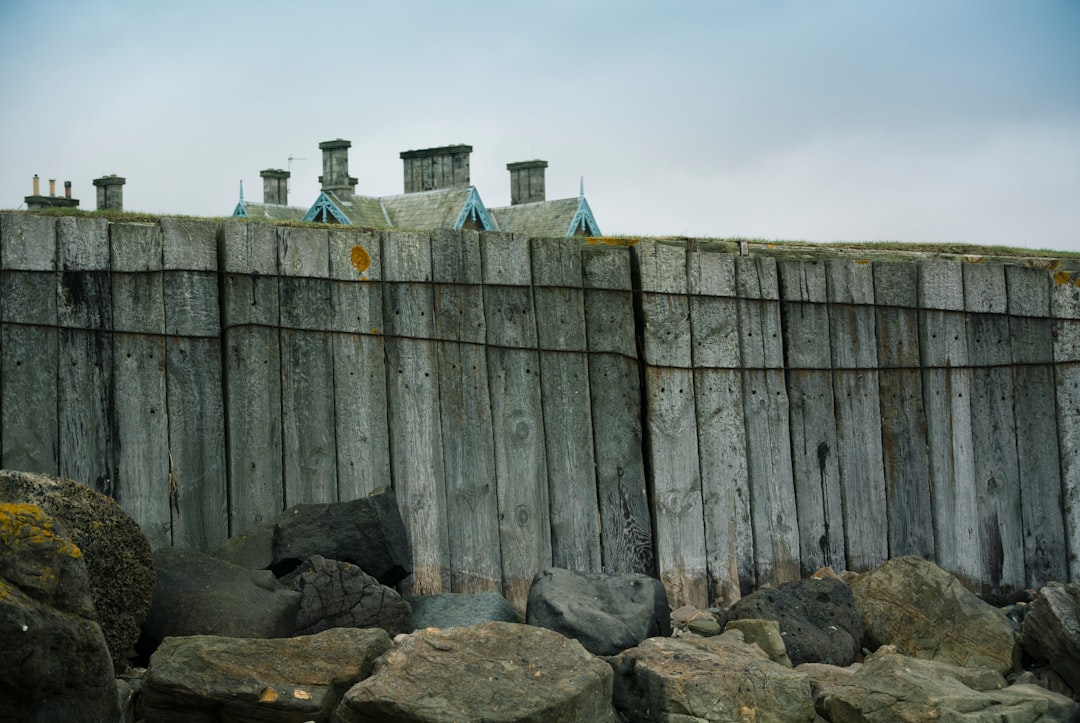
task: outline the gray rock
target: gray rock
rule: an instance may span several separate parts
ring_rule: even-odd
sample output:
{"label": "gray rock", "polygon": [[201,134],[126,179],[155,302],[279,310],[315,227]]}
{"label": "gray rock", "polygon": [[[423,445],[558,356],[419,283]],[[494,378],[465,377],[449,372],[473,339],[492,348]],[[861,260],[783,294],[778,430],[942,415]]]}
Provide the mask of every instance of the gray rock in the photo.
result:
{"label": "gray rock", "polygon": [[406,598],[412,608],[412,630],[469,626],[493,621],[512,622],[520,622],[516,612],[506,599],[495,591],[478,593],[448,593],[425,596],[410,596]]}
{"label": "gray rock", "polygon": [[421,631],[404,637],[398,646],[376,661],[373,675],[350,688],[336,711],[337,723],[420,721],[428,723],[471,721],[537,723],[614,723],[614,714],[611,707],[612,675],[609,665],[589,654],[579,643],[542,628],[503,622],[491,622],[475,626]]}
{"label": "gray rock", "polygon": [[772,661],[789,668],[794,667],[788,655],[778,622],[774,620],[767,620],[747,618],[727,622],[725,630],[738,630],[742,633],[746,643],[758,645],[762,650]]}
{"label": "gray rock", "polygon": [[1019,647],[1013,626],[1000,610],[981,601],[954,577],[928,561],[909,556],[894,559],[856,579],[851,586],[857,608],[865,626],[865,644],[872,650],[883,644],[892,644],[904,655],[959,665],[988,667],[1005,675],[1019,667]]}
{"label": "gray rock", "polygon": [[652,638],[608,660],[615,673],[613,700],[615,707],[625,720],[643,723],[663,721],[767,721],[771,723],[809,723],[816,720],[810,685],[805,676],[769,660],[758,646],[745,643],[740,631],[733,630],[710,638]]}
{"label": "gray rock", "polygon": [[[1016,685],[1005,687],[1005,681],[999,672],[983,667],[962,667],[936,661],[911,658],[897,653],[887,646],[869,656],[858,670],[846,677],[818,678],[815,684],[815,704],[819,713],[828,720],[850,723],[913,723],[931,720],[950,720],[974,723],[1018,723],[1071,721],[1080,716],[1080,706],[1068,698],[1033,685]],[[806,674],[813,676],[815,671],[807,669]]]}
{"label": "gray rock", "polygon": [[778,621],[786,651],[793,665],[811,662],[844,666],[854,662],[859,653],[863,631],[863,625],[853,600],[850,588],[840,580],[832,578],[802,580],[784,585],[778,589],[762,588],[737,601],[728,611],[721,615],[721,623],[743,619],[758,619]]}
{"label": "gray rock", "polygon": [[60,524],[34,505],[0,503],[0,696],[0,720],[66,723],[70,721],[115,721],[119,716],[117,690],[113,675],[113,664],[101,627],[93,618],[93,607],[84,557]]}
{"label": "gray rock", "polygon": [[1049,665],[1073,691],[1080,692],[1080,583],[1074,582],[1067,585],[1057,582],[1051,582],[1040,590],[1038,598],[1030,605],[1022,626],[1022,646],[1024,651],[1036,661]]}
{"label": "gray rock", "polygon": [[411,608],[395,590],[385,586],[353,564],[329,560],[318,555],[306,561],[294,571],[280,580],[282,585],[300,593],[302,597],[292,635],[308,635],[332,628],[381,628],[392,636],[410,630]]}
{"label": "gray rock", "polygon": [[169,636],[208,635],[249,638],[269,638],[286,637],[292,633],[301,601],[301,594],[283,587],[270,572],[248,570],[200,552],[167,547],[155,553],[158,575],[151,611],[144,626],[144,634],[152,646]]}
{"label": "gray rock", "polygon": [[149,611],[155,582],[154,560],[150,545],[136,522],[124,512],[114,500],[72,480],[0,469],[0,501],[23,502],[36,505],[62,524],[84,557],[96,616],[117,669],[126,668],[126,656],[138,639],[141,626]]}
{"label": "gray rock", "polygon": [[302,723],[306,721],[329,721],[343,694],[351,685],[369,676],[376,658],[392,646],[389,636],[380,629],[341,628],[326,631],[315,635],[276,640],[227,638],[210,636],[175,637],[166,639],[154,654],[142,684],[141,694],[148,723],[209,723],[219,721],[273,721],[277,723]]}
{"label": "gray rock", "polygon": [[665,590],[660,581],[642,574],[611,574],[576,572],[558,568],[548,568],[535,576],[529,592],[525,623],[556,631],[575,639],[595,655],[611,655],[636,645],[650,637],[671,635],[670,612]]}

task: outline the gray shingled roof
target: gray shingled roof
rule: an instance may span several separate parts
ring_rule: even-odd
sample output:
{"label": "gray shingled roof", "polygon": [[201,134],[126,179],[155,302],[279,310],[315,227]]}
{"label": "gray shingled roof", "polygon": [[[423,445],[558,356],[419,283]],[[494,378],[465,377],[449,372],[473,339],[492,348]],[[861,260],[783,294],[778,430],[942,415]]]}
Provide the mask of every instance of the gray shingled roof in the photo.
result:
{"label": "gray shingled roof", "polygon": [[569,198],[529,203],[487,209],[490,215],[500,231],[523,234],[533,237],[565,237],[568,233],[571,223],[579,206],[580,198]]}
{"label": "gray shingled roof", "polygon": [[464,187],[412,193],[381,198],[382,205],[389,217],[391,228],[409,230],[446,229],[453,228],[467,201],[470,191],[470,187]]}
{"label": "gray shingled roof", "polygon": [[286,221],[301,221],[306,213],[307,208],[274,204],[255,203],[244,201],[243,206],[248,218],[255,220]]}
{"label": "gray shingled roof", "polygon": [[375,197],[354,195],[349,201],[344,201],[332,192],[326,193],[342,212],[347,216],[353,225],[364,228],[386,228],[390,225],[384,212],[379,198]]}

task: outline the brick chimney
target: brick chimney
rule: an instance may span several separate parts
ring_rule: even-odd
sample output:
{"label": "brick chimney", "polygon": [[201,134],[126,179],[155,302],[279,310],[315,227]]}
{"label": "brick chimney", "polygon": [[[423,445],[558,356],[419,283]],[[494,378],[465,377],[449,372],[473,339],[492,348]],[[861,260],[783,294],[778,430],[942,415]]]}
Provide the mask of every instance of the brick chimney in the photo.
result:
{"label": "brick chimney", "polygon": [[126,178],[111,174],[93,180],[93,184],[97,189],[97,210],[123,210],[123,186],[126,182]]}
{"label": "brick chimney", "polygon": [[470,155],[473,148],[468,145],[453,145],[442,147],[401,152],[400,157],[404,163],[404,193],[410,193],[432,190],[470,186]]}
{"label": "brick chimney", "polygon": [[260,175],[263,180],[263,203],[275,205],[287,205],[288,185],[288,180],[292,174],[288,171],[280,169],[265,169],[260,172]]}
{"label": "brick chimney", "polygon": [[319,147],[323,153],[323,175],[319,177],[322,191],[331,191],[340,199],[346,201],[351,199],[355,191],[356,178],[349,176],[348,169],[348,150],[351,146],[351,141],[340,139],[320,143]]}
{"label": "brick chimney", "polygon": [[511,179],[511,205],[546,201],[545,182],[545,170],[549,163],[543,160],[533,160],[507,164],[507,169],[510,173]]}

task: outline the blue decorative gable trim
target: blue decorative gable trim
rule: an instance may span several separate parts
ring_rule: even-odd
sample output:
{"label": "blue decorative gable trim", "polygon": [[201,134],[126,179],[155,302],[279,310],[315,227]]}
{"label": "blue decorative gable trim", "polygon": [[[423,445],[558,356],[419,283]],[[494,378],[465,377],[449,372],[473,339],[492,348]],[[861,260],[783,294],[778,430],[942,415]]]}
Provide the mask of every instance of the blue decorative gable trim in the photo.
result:
{"label": "blue decorative gable trim", "polygon": [[453,227],[455,229],[461,229],[467,221],[471,219],[480,225],[481,229],[487,231],[493,231],[497,229],[489,216],[487,210],[484,206],[475,187],[470,187],[469,193],[463,208],[456,221]]}
{"label": "blue decorative gable trim", "polygon": [[249,218],[249,214],[247,213],[245,205],[243,200],[240,200],[234,210],[232,214],[233,217]]}
{"label": "blue decorative gable trim", "polygon": [[580,195],[579,204],[566,235],[574,236],[580,228],[586,236],[601,236],[602,234],[593,215],[590,207],[584,195]]}
{"label": "blue decorative gable trim", "polygon": [[325,192],[320,192],[320,194],[312,206],[301,220],[305,222],[326,222],[327,216],[331,217],[339,223],[347,225],[352,225],[352,221],[348,218]]}

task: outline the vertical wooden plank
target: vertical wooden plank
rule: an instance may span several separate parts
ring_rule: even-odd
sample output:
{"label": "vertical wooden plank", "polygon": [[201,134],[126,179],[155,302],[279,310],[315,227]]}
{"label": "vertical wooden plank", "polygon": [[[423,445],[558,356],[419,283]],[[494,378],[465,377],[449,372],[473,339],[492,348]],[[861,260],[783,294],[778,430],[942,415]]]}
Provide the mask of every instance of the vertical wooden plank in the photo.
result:
{"label": "vertical wooden plank", "polygon": [[472,231],[456,232],[447,230],[432,232],[432,264],[436,334],[438,338],[440,420],[446,483],[447,522],[451,572],[451,589],[456,592],[501,591],[502,572],[495,456],[485,347],[486,331],[482,262],[480,243],[487,241]]}
{"label": "vertical wooden plank", "polygon": [[927,444],[931,483],[936,561],[939,566],[962,579],[971,587],[976,587],[985,569],[984,553],[979,544],[979,527],[971,411],[971,376],[965,319],[962,269],[960,261],[941,258],[922,259],[919,272],[920,346],[924,405],[927,423]]}
{"label": "vertical wooden plank", "polygon": [[709,605],[703,506],[699,465],[697,422],[691,352],[691,336],[686,271],[686,249],[681,245],[644,241],[633,248],[639,277],[642,332],[642,350],[645,366],[646,452],[652,485],[652,508],[658,570],[674,608],[689,604],[703,609]]}
{"label": "vertical wooden plank", "polygon": [[1064,519],[1062,513],[1062,486],[1056,410],[1049,402],[1055,395],[1049,295],[1051,282],[1046,270],[1009,265],[1005,270],[1008,300],[1010,346],[1012,355],[1014,393],[1013,408],[1016,424],[1016,440],[1022,531],[1024,541],[1025,587],[1039,589],[1049,582],[1065,580],[1067,573]]}
{"label": "vertical wooden plank", "polygon": [[386,328],[387,390],[392,474],[393,484],[412,548],[414,573],[401,584],[411,594],[435,594],[451,590],[442,438],[440,423],[437,344],[434,340],[434,312],[432,287],[431,242],[428,235],[399,232],[383,234],[384,314]]}
{"label": "vertical wooden plank", "polygon": [[230,534],[234,536],[273,518],[285,508],[282,448],[281,350],[280,346],[277,255],[278,233],[274,225],[230,220],[221,226],[222,300],[224,359],[224,399],[226,414]]}
{"label": "vertical wooden plank", "polygon": [[800,547],[791,454],[788,396],[784,382],[783,358],[777,274],[775,260],[767,257],[738,257],[736,261],[736,287],[739,298],[738,307],[749,481],[757,576],[756,586],[796,580],[800,578]]}
{"label": "vertical wooden plank", "polygon": [[1080,580],[1080,274],[1054,273],[1050,296],[1057,419],[1064,520],[1066,532],[1066,561],[1069,582]]}
{"label": "vertical wooden plank", "polygon": [[739,346],[734,257],[729,254],[701,249],[695,245],[688,251],[687,268],[699,453],[709,586],[708,595],[713,606],[727,608],[740,598],[743,591],[749,592],[755,576],[752,525],[750,516],[746,445],[741,374],[739,370]]}
{"label": "vertical wooden plank", "polygon": [[285,487],[285,504],[332,502],[338,500],[336,437],[334,413],[334,375],[331,327],[332,311],[328,232],[323,229],[282,227],[278,229],[279,292],[281,321],[283,460]]}
{"label": "vertical wooden plank", "polygon": [[834,404],[837,427],[837,459],[844,513],[844,527],[848,569],[858,571],[873,569],[888,558],[888,527],[879,385],[872,264],[864,260],[832,259],[827,262],[831,349],[834,387]]}
{"label": "vertical wooden plank", "polygon": [[330,257],[330,272],[332,279],[334,385],[338,485],[339,499],[346,500],[359,498],[391,483],[389,442],[386,411],[386,373],[383,340],[382,261],[381,238],[377,232],[335,231],[329,233]]}
{"label": "vertical wooden plank", "polygon": [[487,329],[489,389],[491,400],[500,527],[504,597],[520,612],[524,612],[531,580],[535,574],[551,564],[551,548],[546,460],[535,314],[532,296],[529,242],[525,236],[487,234],[481,249],[483,257],[484,302]]}
{"label": "vertical wooden plank", "polygon": [[917,302],[918,267],[913,262],[876,262],[873,266],[877,327],[878,362],[880,366],[879,389],[882,418],[882,437],[889,518],[889,556],[914,555],[933,560],[934,546],[926,420],[923,404],[919,349],[919,332]]}
{"label": "vertical wooden plank", "polygon": [[112,421],[115,415],[113,388],[112,310],[108,221],[102,218],[61,217],[57,219],[57,253],[59,274],[57,309],[59,326],[58,403],[60,446],[59,472],[61,476],[77,481],[110,496],[114,495],[114,445]]}
{"label": "vertical wooden plank", "polygon": [[2,326],[0,337],[0,368],[3,374],[0,423],[0,438],[3,446],[1,463],[5,469],[56,474],[59,468],[58,401],[57,397],[58,357],[56,244],[56,219],[52,217],[5,213],[0,218],[0,307]]}
{"label": "vertical wooden plank", "polygon": [[1021,586],[1024,580],[1023,537],[1021,529],[1018,461],[1016,454],[1016,431],[1013,410],[1013,382],[1008,324],[1005,275],[1003,266],[980,263],[964,263],[963,272],[968,331],[969,362],[973,365],[971,411],[976,481],[978,486],[979,546],[985,553],[986,566],[981,575],[984,586],[996,590]]}
{"label": "vertical wooden plank", "polygon": [[163,290],[167,339],[166,364],[173,544],[192,549],[214,549],[228,537],[227,486],[224,441],[224,420],[217,265],[216,222],[188,219],[162,219],[160,223],[163,235]]}
{"label": "vertical wooden plank", "polygon": [[114,433],[116,452],[114,491],[117,501],[138,524],[155,550],[172,544],[172,524],[170,508],[169,428],[167,413],[165,310],[163,291],[163,234],[159,224],[115,223],[109,226],[112,276],[113,366],[115,408]]}
{"label": "vertical wooden plank", "polygon": [[589,353],[589,380],[597,471],[597,489],[601,518],[602,564],[606,572],[636,572],[656,576],[652,531],[642,454],[641,393],[636,344],[630,265],[629,248],[596,244],[584,248],[582,253],[585,313]]}
{"label": "vertical wooden plank", "polygon": [[783,318],[783,339],[787,369],[786,377],[790,409],[791,454],[798,516],[802,573],[805,578],[822,566],[842,566],[845,562],[845,549],[842,500],[837,455],[836,421],[831,367],[830,328],[827,301],[826,264],[820,261],[786,260],[778,264]]}
{"label": "vertical wooden plank", "polygon": [[599,572],[602,565],[599,510],[591,413],[580,238],[552,238],[532,240],[532,267],[539,342],[543,410],[551,513],[552,561],[555,566],[573,570]]}

